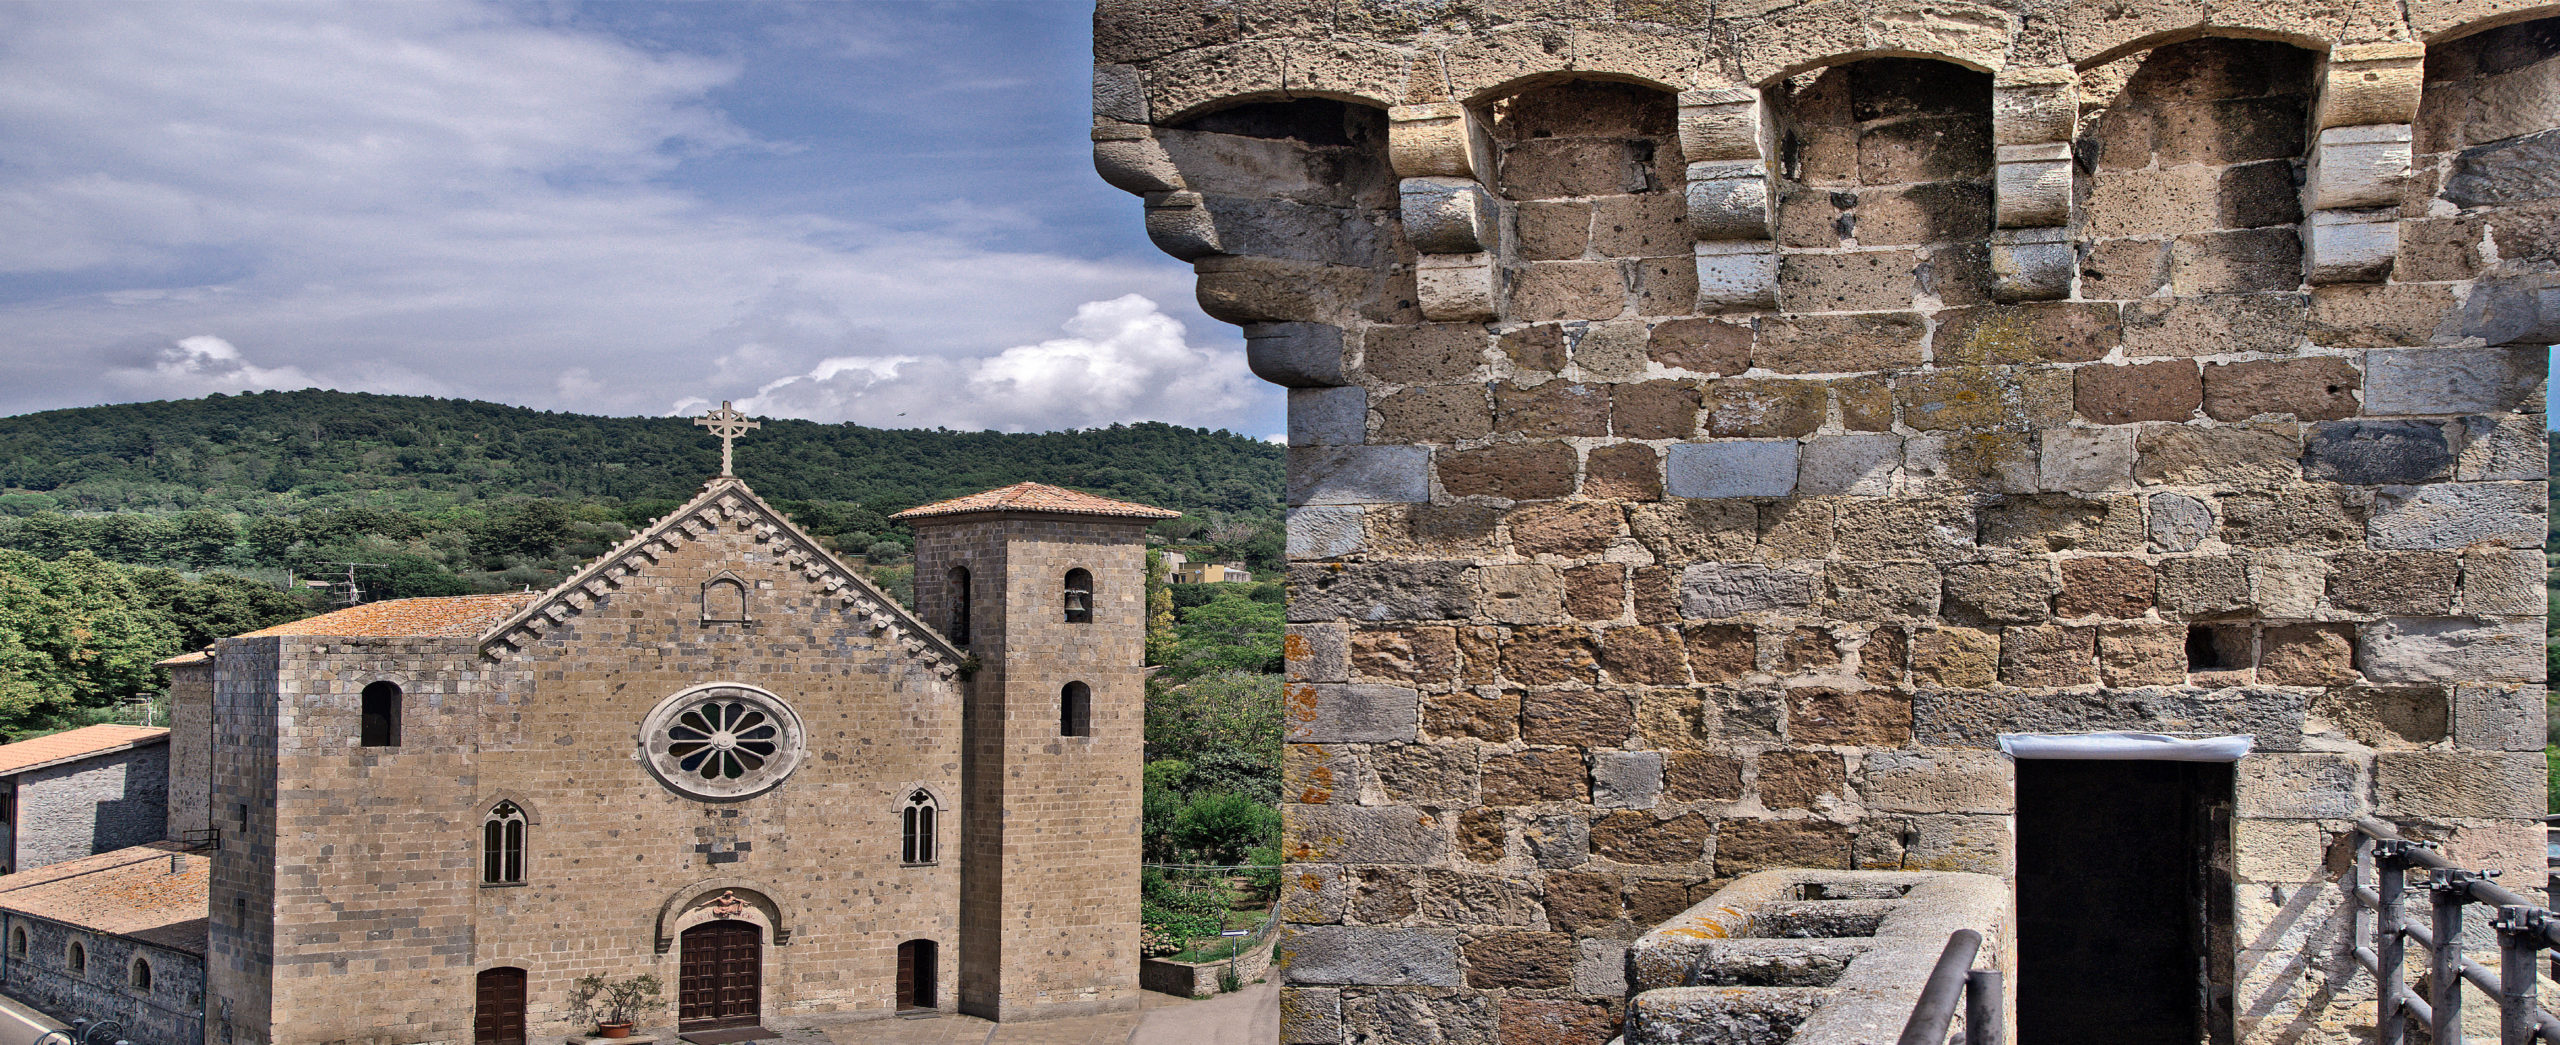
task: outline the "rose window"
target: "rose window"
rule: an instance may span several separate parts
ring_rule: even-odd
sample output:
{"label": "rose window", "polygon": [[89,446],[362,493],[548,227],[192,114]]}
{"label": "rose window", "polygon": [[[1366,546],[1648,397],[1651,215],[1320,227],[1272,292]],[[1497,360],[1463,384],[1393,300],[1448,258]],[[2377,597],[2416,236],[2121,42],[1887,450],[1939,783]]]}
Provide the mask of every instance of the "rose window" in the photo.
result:
{"label": "rose window", "polygon": [[663,782],[676,789],[706,799],[737,799],[757,794],[781,782],[795,768],[803,749],[802,729],[796,714],[774,694],[751,686],[723,683],[690,688],[661,703],[645,721],[641,738],[644,759]]}

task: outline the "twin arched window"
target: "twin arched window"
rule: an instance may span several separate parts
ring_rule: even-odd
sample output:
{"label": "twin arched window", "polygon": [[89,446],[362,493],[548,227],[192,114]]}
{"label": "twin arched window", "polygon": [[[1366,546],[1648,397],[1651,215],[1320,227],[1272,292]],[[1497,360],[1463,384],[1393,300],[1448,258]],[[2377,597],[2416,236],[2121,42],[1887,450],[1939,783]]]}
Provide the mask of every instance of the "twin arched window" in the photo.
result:
{"label": "twin arched window", "polygon": [[902,811],[902,863],[912,865],[936,863],[936,841],[938,808],[931,794],[919,787],[910,794]]}
{"label": "twin arched window", "polygon": [[522,809],[511,801],[501,801],[491,808],[483,823],[483,884],[522,884],[525,880],[527,818]]}
{"label": "twin arched window", "polygon": [[1078,568],[1067,571],[1064,580],[1064,622],[1076,624],[1089,623],[1093,620],[1093,584],[1091,574],[1085,569]]}

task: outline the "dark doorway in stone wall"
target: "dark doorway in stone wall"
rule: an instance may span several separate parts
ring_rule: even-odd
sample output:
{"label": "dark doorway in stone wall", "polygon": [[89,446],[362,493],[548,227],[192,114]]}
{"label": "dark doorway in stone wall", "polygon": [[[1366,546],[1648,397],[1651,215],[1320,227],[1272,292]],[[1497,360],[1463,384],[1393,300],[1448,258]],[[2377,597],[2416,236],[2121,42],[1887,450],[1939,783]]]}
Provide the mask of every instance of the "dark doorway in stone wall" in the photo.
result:
{"label": "dark doorway in stone wall", "polygon": [[2084,1045],[2227,1045],[2232,1040],[2231,817],[2234,776],[2229,763],[2028,759],[2017,762],[2017,1039],[2024,1042],[2072,1041]]}

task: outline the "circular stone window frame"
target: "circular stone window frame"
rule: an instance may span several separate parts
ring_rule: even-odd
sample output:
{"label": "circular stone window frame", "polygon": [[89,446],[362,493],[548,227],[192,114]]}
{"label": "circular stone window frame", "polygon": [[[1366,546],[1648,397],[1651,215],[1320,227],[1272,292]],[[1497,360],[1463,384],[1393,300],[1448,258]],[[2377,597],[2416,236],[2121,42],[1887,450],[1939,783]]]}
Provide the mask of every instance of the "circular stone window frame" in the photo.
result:
{"label": "circular stone window frame", "polygon": [[[638,757],[664,785],[682,794],[705,801],[725,802],[749,799],[777,787],[791,776],[806,754],[806,731],[795,709],[778,695],[759,687],[735,682],[715,682],[689,687],[664,699],[643,719],[638,738]],[[706,778],[697,771],[686,771],[669,749],[672,743],[668,730],[686,713],[704,704],[728,700],[757,708],[781,728],[775,754],[762,765],[733,780]]]}

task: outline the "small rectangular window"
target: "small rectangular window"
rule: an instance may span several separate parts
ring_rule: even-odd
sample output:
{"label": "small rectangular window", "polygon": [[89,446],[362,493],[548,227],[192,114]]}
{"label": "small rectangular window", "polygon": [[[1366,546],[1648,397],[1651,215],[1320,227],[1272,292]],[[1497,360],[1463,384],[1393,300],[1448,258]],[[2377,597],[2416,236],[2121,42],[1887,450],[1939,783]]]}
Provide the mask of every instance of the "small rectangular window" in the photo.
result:
{"label": "small rectangular window", "polygon": [[386,680],[367,685],[362,692],[361,745],[367,747],[397,747],[400,743],[402,704],[402,694],[399,686]]}

